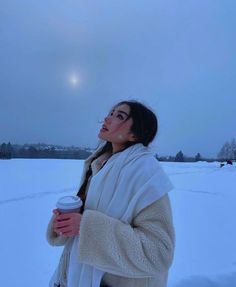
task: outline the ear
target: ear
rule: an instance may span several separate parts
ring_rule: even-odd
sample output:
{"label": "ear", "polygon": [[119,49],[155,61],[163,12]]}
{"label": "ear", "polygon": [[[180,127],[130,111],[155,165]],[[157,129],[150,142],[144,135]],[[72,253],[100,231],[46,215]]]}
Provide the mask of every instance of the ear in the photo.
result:
{"label": "ear", "polygon": [[134,134],[130,134],[129,138],[129,142],[130,141],[132,142],[137,141],[137,138]]}

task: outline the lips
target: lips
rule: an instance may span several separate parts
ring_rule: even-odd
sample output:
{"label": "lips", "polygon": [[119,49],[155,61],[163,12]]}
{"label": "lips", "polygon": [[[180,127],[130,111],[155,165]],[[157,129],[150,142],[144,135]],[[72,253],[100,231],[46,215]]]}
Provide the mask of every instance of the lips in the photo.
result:
{"label": "lips", "polygon": [[102,127],[102,129],[103,129],[107,131],[108,131],[108,130],[104,124]]}

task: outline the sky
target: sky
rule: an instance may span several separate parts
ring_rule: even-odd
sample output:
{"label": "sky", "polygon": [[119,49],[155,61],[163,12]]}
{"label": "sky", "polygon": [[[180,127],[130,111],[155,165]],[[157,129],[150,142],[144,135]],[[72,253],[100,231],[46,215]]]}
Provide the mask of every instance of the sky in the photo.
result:
{"label": "sky", "polygon": [[181,0],[119,1],[111,0],[61,1],[14,0],[2,2],[0,6],[0,142],[9,142],[18,144],[43,142],[48,144],[71,145],[95,148],[98,143],[97,135],[105,116],[113,105],[122,100],[138,100],[152,109],[157,114],[159,125],[158,134],[153,144],[160,155],[174,155],[181,150],[186,156],[194,156],[199,152],[206,157],[215,157],[224,143],[236,137],[235,125],[236,121],[236,31],[236,2],[232,0]]}

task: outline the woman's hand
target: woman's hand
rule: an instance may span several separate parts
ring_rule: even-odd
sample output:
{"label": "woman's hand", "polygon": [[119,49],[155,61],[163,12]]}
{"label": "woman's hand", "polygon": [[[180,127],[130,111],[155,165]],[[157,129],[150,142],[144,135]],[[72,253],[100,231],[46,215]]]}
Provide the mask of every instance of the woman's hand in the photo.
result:
{"label": "woman's hand", "polygon": [[53,229],[56,234],[71,237],[75,237],[73,236],[79,235],[80,227],[80,225],[82,214],[78,213],[67,213],[63,214],[61,213],[56,209],[54,209],[53,212],[55,214],[55,218],[53,222]]}

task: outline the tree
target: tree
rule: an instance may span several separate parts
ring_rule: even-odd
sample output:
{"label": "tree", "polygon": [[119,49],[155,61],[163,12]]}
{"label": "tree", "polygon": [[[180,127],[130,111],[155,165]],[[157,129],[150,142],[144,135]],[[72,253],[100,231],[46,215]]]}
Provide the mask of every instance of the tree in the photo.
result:
{"label": "tree", "polygon": [[201,161],[202,159],[201,155],[199,154],[201,153],[197,153],[197,155],[195,157],[195,161]]}
{"label": "tree", "polygon": [[232,153],[232,157],[231,158],[235,160],[236,160],[236,140],[234,139],[232,139],[231,144]]}
{"label": "tree", "polygon": [[7,152],[8,152],[12,154],[14,153],[14,149],[10,142],[8,142],[7,147],[6,146]]}
{"label": "tree", "polygon": [[224,144],[220,150],[217,156],[220,160],[232,159],[236,159],[236,140],[234,139],[232,139],[231,142],[228,142],[228,141],[224,143]]}
{"label": "tree", "polygon": [[34,158],[37,157],[38,151],[35,147],[31,146],[30,146],[28,150],[29,156],[30,158]]}
{"label": "tree", "polygon": [[156,152],[155,157],[158,161],[159,159],[159,157],[157,153]]}
{"label": "tree", "polygon": [[0,151],[4,153],[5,152],[7,152],[7,147],[6,143],[2,143],[0,150]]}
{"label": "tree", "polygon": [[11,159],[12,157],[12,148],[10,143],[6,144],[7,143],[3,143],[0,148],[0,158],[3,159]]}
{"label": "tree", "polygon": [[176,155],[175,158],[175,162],[184,162],[184,156],[182,152],[183,151],[179,151]]}

